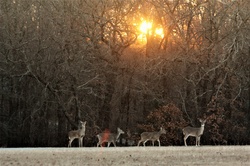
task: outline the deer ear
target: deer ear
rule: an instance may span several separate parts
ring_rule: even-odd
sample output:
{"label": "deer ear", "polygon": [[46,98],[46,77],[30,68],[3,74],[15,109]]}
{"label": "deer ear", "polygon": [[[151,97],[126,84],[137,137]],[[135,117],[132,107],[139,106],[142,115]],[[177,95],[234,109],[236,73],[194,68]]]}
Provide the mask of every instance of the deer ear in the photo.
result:
{"label": "deer ear", "polygon": [[84,121],[80,121],[80,125],[81,124],[85,125],[86,123],[86,121],[82,122]]}

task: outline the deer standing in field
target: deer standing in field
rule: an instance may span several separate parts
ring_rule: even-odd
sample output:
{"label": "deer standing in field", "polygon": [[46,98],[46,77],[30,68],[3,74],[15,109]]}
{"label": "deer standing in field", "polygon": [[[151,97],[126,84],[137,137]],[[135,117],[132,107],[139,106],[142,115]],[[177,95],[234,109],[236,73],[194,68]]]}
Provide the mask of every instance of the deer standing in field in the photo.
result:
{"label": "deer standing in field", "polygon": [[97,147],[101,146],[102,148],[102,144],[106,142],[108,143],[108,148],[112,142],[113,144],[116,148],[116,142],[119,138],[121,134],[124,134],[124,131],[119,128],[117,128],[117,133],[111,133],[107,131],[103,132],[104,133],[99,133],[97,136],[98,140]]}
{"label": "deer standing in field", "polygon": [[139,146],[142,141],[144,146],[145,146],[145,143],[149,140],[151,140],[154,147],[154,142],[157,141],[158,141],[158,145],[161,146],[160,143],[160,139],[159,139],[162,134],[166,134],[166,130],[161,127],[160,130],[161,131],[155,132],[145,132],[141,133],[141,139],[139,141],[137,146]]}
{"label": "deer standing in field", "polygon": [[82,147],[82,142],[84,135],[85,137],[86,122],[86,121],[84,122],[80,121],[81,127],[80,129],[76,130],[69,131],[68,136],[69,138],[68,147],[71,147],[71,144],[73,140],[77,138],[79,142],[79,147]]}
{"label": "deer standing in field", "polygon": [[206,120],[199,119],[199,120],[201,123],[201,127],[198,128],[192,127],[189,126],[182,129],[184,136],[184,140],[185,146],[187,146],[186,141],[189,136],[196,137],[196,146],[200,146],[200,137],[203,135],[205,123],[206,123]]}

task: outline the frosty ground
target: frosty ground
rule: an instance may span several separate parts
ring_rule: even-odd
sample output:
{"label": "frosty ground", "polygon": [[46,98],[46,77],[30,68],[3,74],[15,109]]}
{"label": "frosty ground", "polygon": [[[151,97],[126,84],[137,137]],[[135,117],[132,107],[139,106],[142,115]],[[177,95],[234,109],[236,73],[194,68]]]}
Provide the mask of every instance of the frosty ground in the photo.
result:
{"label": "frosty ground", "polygon": [[75,147],[73,148],[0,148],[0,166],[9,165],[73,165],[120,165],[136,166],[138,165],[145,166],[158,165],[164,165],[168,166],[173,165],[223,165],[227,166],[231,165],[235,166],[240,165],[250,165],[250,146],[203,146],[199,147],[191,146],[186,147],[182,146],[164,146],[160,147],[125,147],[95,148],[97,147],[88,148],[84,147],[80,148]]}

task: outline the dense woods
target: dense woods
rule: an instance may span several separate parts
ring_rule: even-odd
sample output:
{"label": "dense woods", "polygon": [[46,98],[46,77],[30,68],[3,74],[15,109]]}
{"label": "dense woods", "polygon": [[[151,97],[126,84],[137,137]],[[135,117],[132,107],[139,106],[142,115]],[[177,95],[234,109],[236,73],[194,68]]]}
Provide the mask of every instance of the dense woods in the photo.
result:
{"label": "dense woods", "polygon": [[[162,136],[162,145],[183,145],[183,137],[181,129],[186,126],[201,126],[197,118],[206,118],[207,122],[200,144],[211,145],[225,144],[227,145],[250,144],[250,3],[246,0],[92,0],[0,0],[0,145],[9,147],[42,146],[67,146],[67,132],[78,127],[79,121],[87,121],[84,142],[84,146],[96,146],[96,134],[107,129],[113,132],[119,127],[127,132],[122,137],[128,141],[119,144],[131,145],[138,140],[138,134],[144,131],[157,131],[162,127],[166,128],[167,134]],[[143,20],[151,21],[152,25],[151,29],[147,31],[143,38],[138,27]],[[159,27],[163,28],[162,36],[157,35],[155,30]]]}

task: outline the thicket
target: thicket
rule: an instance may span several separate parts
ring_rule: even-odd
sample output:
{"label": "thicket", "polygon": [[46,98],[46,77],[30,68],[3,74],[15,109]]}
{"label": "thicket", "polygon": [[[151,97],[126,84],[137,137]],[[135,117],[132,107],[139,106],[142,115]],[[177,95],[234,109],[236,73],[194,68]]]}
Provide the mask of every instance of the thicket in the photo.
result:
{"label": "thicket", "polygon": [[[43,0],[0,0],[0,145],[5,146],[67,146],[67,132],[78,127],[79,120],[87,121],[87,129],[84,141],[85,146],[94,146],[96,141],[96,134],[106,129],[115,132],[117,127],[129,132],[125,139],[136,139],[142,131],[158,131],[162,126],[167,130],[167,134],[161,137],[163,145],[183,145],[181,129],[187,125],[196,126],[200,125],[197,118],[207,118],[204,134],[201,140],[202,144],[214,145],[221,144],[250,144],[250,49],[250,23],[249,19],[250,5],[247,0],[217,0],[149,0],[145,1],[125,0],[55,0],[51,1]],[[143,20],[152,21],[152,30],[146,34],[146,41],[141,42],[138,26]],[[157,38],[154,30],[159,26],[163,28],[163,37]]]}

